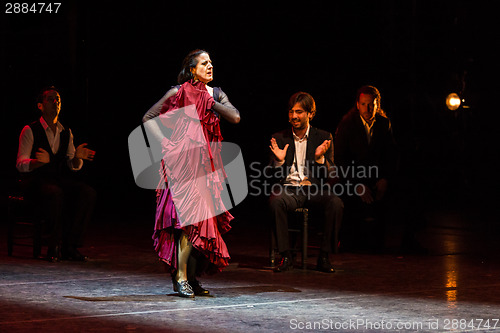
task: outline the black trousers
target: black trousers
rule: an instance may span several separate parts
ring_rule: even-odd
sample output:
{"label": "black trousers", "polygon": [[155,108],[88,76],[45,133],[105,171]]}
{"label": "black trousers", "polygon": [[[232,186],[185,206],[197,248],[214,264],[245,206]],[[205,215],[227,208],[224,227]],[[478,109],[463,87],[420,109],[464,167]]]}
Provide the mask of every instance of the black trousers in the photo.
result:
{"label": "black trousers", "polygon": [[54,178],[43,177],[31,179],[24,182],[24,187],[27,198],[34,202],[35,209],[40,216],[45,219],[46,224],[44,232],[48,238],[48,246],[57,246],[78,248],[83,246],[83,243],[85,230],[91,218],[95,204],[96,196],[96,191],[88,185],[80,181],[68,177]]}
{"label": "black trousers", "polygon": [[275,232],[277,240],[278,250],[282,253],[290,250],[288,227],[288,213],[294,211],[300,207],[307,207],[324,213],[323,224],[323,234],[320,247],[321,251],[327,253],[332,253],[332,233],[337,223],[340,225],[342,220],[343,208],[343,203],[341,199],[333,194],[318,187],[314,186],[305,186],[297,187],[287,186],[273,187],[273,192],[269,200],[271,216],[274,221]]}

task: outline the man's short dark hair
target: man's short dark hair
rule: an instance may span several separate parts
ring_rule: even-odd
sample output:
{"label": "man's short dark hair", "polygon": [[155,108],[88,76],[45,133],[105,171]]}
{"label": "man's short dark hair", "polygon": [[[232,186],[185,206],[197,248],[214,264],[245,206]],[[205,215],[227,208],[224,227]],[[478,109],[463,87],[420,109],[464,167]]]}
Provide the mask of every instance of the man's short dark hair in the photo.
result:
{"label": "man's short dark hair", "polygon": [[303,92],[297,92],[290,97],[288,105],[288,110],[291,110],[296,103],[300,103],[300,104],[305,110],[307,112],[312,114],[312,117],[314,117],[316,112],[316,106],[315,102],[313,98],[309,93]]}
{"label": "man's short dark hair", "polygon": [[58,89],[54,86],[46,86],[41,90],[37,96],[36,101],[37,104],[43,102],[45,95],[46,92],[49,91],[55,91],[60,94]]}

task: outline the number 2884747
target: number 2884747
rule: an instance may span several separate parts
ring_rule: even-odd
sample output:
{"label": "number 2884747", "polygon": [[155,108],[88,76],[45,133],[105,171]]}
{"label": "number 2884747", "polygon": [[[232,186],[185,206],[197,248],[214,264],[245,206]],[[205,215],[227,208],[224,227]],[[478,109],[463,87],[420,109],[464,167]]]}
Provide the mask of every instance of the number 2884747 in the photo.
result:
{"label": "number 2884747", "polygon": [[60,8],[61,3],[46,3],[42,2],[34,3],[23,3],[5,3],[5,14],[40,14],[44,13],[53,14],[57,14]]}

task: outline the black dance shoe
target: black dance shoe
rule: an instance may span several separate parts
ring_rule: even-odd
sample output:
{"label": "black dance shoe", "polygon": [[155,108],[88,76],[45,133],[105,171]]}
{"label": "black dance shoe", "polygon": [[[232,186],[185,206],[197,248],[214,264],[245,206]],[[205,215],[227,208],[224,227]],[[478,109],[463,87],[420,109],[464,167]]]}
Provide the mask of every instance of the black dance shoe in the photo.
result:
{"label": "black dance shoe", "polygon": [[203,288],[198,280],[194,279],[196,280],[190,281],[189,280],[189,285],[191,286],[195,296],[209,296],[210,292],[206,289]]}
{"label": "black dance shoe", "polygon": [[318,257],[317,266],[317,270],[327,273],[334,273],[335,271],[334,267],[332,265],[329,260],[328,254],[323,254]]}
{"label": "black dance shoe", "polygon": [[279,264],[272,270],[275,272],[281,272],[288,271],[293,269],[293,263],[291,258],[287,256],[283,256]]}
{"label": "black dance shoe", "polygon": [[[195,279],[194,281],[188,281],[189,284],[194,293],[195,296],[209,296],[210,292],[202,287],[199,281]],[[178,284],[176,280],[175,281],[175,276],[173,273],[172,278],[173,290],[178,293]]]}
{"label": "black dance shoe", "polygon": [[187,280],[183,280],[185,281],[177,281],[174,288],[174,291],[176,291],[180,297],[189,298],[194,298],[195,294],[192,289],[190,285]]}

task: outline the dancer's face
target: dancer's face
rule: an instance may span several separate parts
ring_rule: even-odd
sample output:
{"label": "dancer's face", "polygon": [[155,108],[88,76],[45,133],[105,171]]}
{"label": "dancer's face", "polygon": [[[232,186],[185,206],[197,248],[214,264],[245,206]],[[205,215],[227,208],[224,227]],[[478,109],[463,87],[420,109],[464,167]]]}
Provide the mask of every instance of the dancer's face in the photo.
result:
{"label": "dancer's face", "polygon": [[213,67],[212,62],[209,55],[206,53],[201,53],[197,58],[198,62],[196,66],[193,70],[194,78],[206,84],[209,82],[213,80]]}

